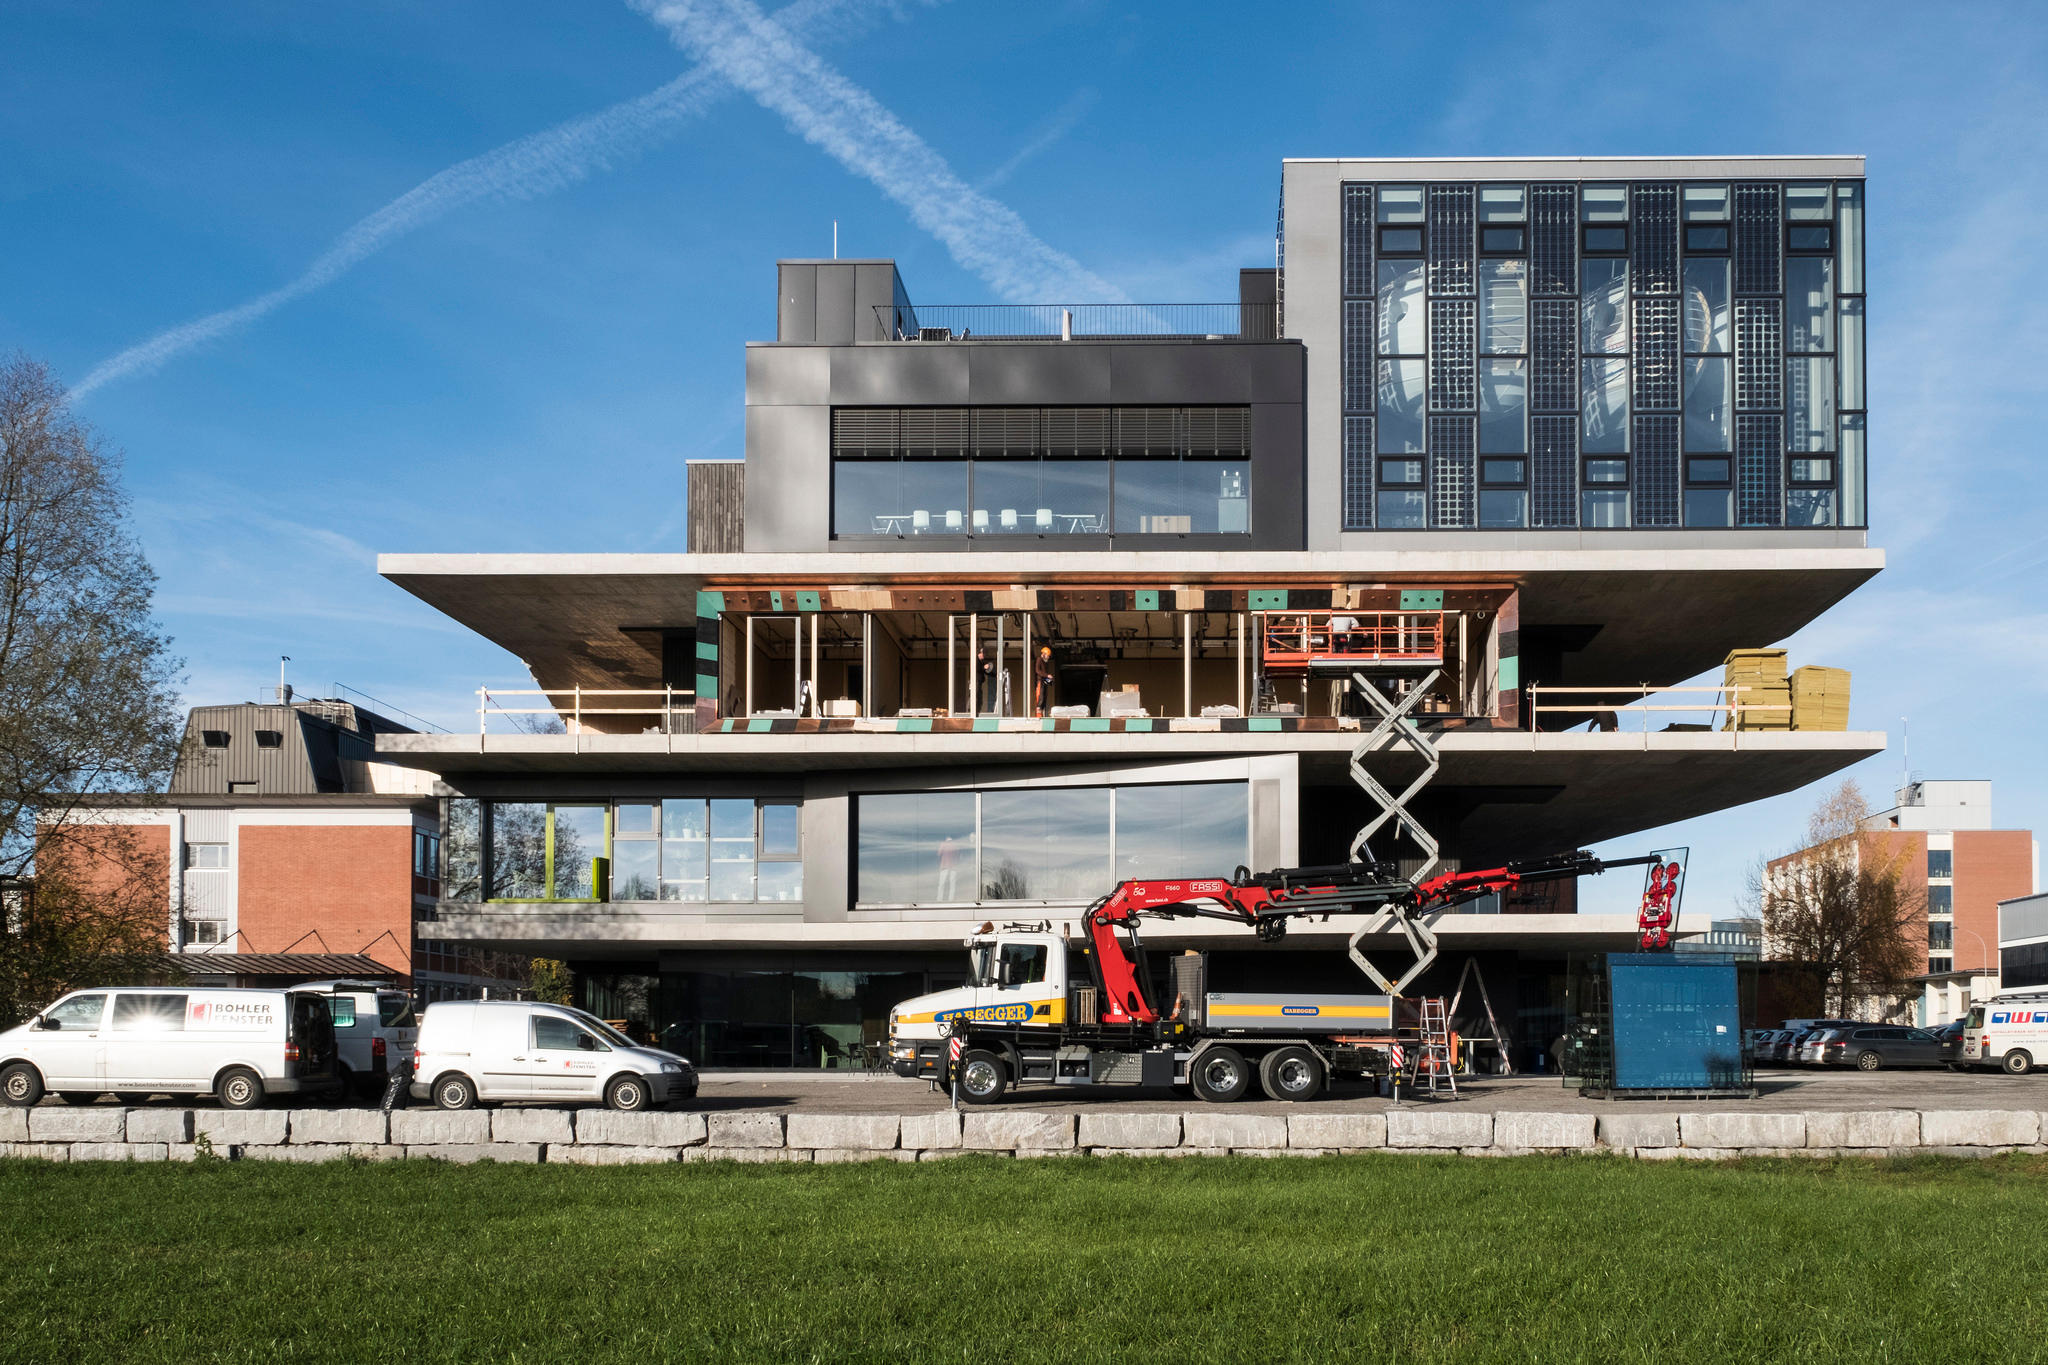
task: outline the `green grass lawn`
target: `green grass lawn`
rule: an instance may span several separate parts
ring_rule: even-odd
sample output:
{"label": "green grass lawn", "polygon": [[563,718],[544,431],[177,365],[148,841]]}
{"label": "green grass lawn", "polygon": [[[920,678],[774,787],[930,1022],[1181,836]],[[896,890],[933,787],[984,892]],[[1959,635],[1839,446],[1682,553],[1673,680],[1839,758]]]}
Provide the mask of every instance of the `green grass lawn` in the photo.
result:
{"label": "green grass lawn", "polygon": [[1980,1161],[1652,1163],[1610,1158],[1032,1159],[971,1158],[922,1166],[569,1168],[425,1163],[114,1165],[0,1162],[0,1361],[702,1361],[1702,1360],[1945,1361],[2040,1359],[2048,1349],[2048,1160],[2023,1156]]}

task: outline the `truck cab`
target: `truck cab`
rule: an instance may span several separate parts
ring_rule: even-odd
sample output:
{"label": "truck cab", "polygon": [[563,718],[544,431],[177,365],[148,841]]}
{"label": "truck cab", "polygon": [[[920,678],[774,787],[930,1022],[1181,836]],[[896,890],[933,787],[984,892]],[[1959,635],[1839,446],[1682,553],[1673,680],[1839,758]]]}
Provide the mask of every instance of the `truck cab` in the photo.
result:
{"label": "truck cab", "polygon": [[963,940],[968,952],[969,978],[967,985],[912,998],[897,1005],[890,1015],[889,1049],[892,1069],[900,1076],[929,1078],[945,1072],[946,1042],[957,1019],[972,1024],[1001,1024],[1017,1027],[1060,1027],[1067,1022],[1069,943],[1047,923],[1033,926],[1011,925],[999,931],[989,926]]}

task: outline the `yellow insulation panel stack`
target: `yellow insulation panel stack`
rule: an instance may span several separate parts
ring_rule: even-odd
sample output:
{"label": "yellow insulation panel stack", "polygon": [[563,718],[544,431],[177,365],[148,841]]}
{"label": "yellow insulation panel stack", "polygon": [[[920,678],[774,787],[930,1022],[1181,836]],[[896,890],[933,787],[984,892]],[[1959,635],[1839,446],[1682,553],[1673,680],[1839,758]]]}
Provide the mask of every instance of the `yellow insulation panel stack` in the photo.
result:
{"label": "yellow insulation panel stack", "polygon": [[[1786,673],[1786,651],[1779,649],[1744,649],[1729,652],[1724,662],[1724,687],[1730,690],[1731,699],[1739,698],[1742,710],[1738,727],[1744,730],[1787,730],[1792,728],[1791,686]],[[1733,717],[1724,723],[1724,728],[1735,728]]]}
{"label": "yellow insulation panel stack", "polygon": [[1804,731],[1845,731],[1849,728],[1850,674],[1848,670],[1816,666],[1804,666],[1791,673],[1792,729]]}

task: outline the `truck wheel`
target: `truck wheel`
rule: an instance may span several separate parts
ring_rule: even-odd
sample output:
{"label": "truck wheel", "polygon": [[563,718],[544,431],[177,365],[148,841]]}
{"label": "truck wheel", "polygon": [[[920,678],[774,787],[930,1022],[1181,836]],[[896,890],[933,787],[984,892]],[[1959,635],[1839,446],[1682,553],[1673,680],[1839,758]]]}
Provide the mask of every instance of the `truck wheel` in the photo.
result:
{"label": "truck wheel", "polygon": [[1240,1053],[1228,1047],[1217,1047],[1203,1052],[1189,1067],[1190,1084],[1196,1096],[1206,1102],[1219,1103],[1236,1101],[1242,1097],[1250,1087],[1253,1074],[1251,1066]]}
{"label": "truck wheel", "polygon": [[433,1088],[433,1099],[437,1107],[446,1110],[466,1110],[476,1107],[477,1095],[475,1086],[467,1077],[459,1074],[452,1074],[438,1079]]}
{"label": "truck wheel", "polygon": [[1882,1062],[1881,1055],[1874,1051],[1867,1050],[1860,1053],[1856,1060],[1856,1065],[1859,1070],[1868,1072],[1880,1069]]}
{"label": "truck wheel", "polygon": [[259,1075],[247,1068],[238,1067],[231,1069],[220,1078],[217,1089],[218,1098],[224,1107],[239,1110],[256,1108],[264,1102],[265,1090]]}
{"label": "truck wheel", "polygon": [[2032,1059],[2025,1050],[2015,1049],[2004,1054],[2001,1063],[2003,1069],[2008,1075],[2026,1075],[2032,1068]]}
{"label": "truck wheel", "polygon": [[1008,1084],[1004,1063],[995,1053],[984,1050],[967,1051],[961,1059],[959,1085],[962,1098],[972,1104],[989,1104],[1001,1098]]}
{"label": "truck wheel", "polygon": [[1262,1089],[1272,1099],[1283,1101],[1307,1101],[1319,1094],[1324,1084],[1323,1068],[1319,1059],[1306,1047],[1292,1046],[1275,1050],[1260,1060],[1259,1077]]}
{"label": "truck wheel", "polygon": [[608,1107],[614,1110],[631,1112],[647,1109],[650,1098],[650,1090],[645,1080],[637,1075],[624,1075],[616,1078],[607,1086],[605,1096]]}
{"label": "truck wheel", "polygon": [[32,1107],[40,1101],[44,1093],[44,1086],[40,1074],[33,1065],[23,1062],[10,1065],[0,1073],[0,1096],[7,1104],[17,1107]]}

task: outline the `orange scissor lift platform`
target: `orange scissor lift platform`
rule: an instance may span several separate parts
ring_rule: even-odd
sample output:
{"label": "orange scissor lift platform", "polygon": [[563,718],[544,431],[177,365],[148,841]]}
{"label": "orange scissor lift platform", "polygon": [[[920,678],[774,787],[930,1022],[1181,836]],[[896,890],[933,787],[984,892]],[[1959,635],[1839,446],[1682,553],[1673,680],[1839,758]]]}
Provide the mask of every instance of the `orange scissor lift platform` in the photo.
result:
{"label": "orange scissor lift platform", "polygon": [[1268,677],[1345,677],[1362,670],[1426,670],[1444,664],[1444,611],[1377,611],[1328,609],[1260,612],[1260,657],[1262,670]]}

